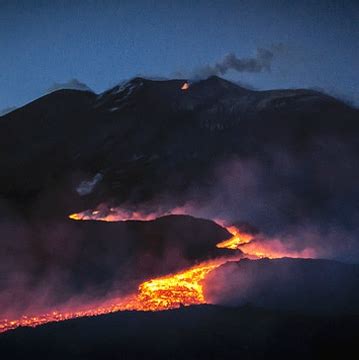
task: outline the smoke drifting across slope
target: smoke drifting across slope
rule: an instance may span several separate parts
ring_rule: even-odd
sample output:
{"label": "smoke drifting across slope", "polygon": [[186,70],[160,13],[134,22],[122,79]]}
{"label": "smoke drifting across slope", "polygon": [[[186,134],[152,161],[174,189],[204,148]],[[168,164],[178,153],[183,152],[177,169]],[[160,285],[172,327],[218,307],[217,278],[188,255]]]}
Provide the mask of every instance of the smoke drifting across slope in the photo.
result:
{"label": "smoke drifting across slope", "polygon": [[[355,205],[349,201],[351,190],[344,174],[349,172],[350,168],[345,169],[335,162],[326,169],[329,175],[331,171],[341,172],[343,178],[332,179],[318,174],[322,169],[318,168],[314,177],[310,173],[300,174],[301,167],[297,168],[298,163],[292,158],[274,160],[271,169],[257,161],[244,161],[234,160],[220,167],[218,181],[212,189],[210,199],[206,205],[206,209],[216,209],[219,216],[231,222],[238,220],[251,224],[259,228],[262,234],[257,236],[257,241],[263,249],[286,249],[292,251],[304,252],[308,251],[317,257],[337,259],[342,261],[357,262],[359,258],[359,244],[358,240],[359,230],[356,221],[359,215]],[[331,194],[334,182],[337,182],[335,195]],[[249,253],[254,243],[246,245]],[[340,208],[342,213],[338,214]]]}
{"label": "smoke drifting across slope", "polygon": [[326,260],[296,259],[283,258],[272,260],[265,259],[257,260],[242,260],[238,262],[229,262],[210,273],[206,279],[204,290],[207,298],[212,303],[236,306],[249,304],[263,308],[294,311],[302,313],[327,314],[331,315],[340,313],[353,314],[359,314],[359,266]]}
{"label": "smoke drifting across slope", "polygon": [[184,194],[176,195],[164,192],[148,203],[134,204],[130,202],[120,204],[115,201],[98,208],[99,212],[94,218],[108,217],[116,222],[116,212],[127,209],[144,217],[149,216],[159,216],[170,213],[187,214],[202,218],[213,219],[223,219],[227,224],[246,223],[256,227],[259,231],[254,242],[244,246],[243,251],[251,253],[254,248],[281,253],[295,253],[299,256],[327,258],[356,263],[359,259],[359,248],[357,220],[359,216],[355,201],[357,197],[355,179],[352,175],[357,173],[354,149],[349,145],[330,139],[321,139],[313,143],[313,159],[295,157],[290,153],[268,148],[266,158],[255,156],[245,159],[234,157],[218,164],[206,178],[209,184],[205,189],[193,185]]}

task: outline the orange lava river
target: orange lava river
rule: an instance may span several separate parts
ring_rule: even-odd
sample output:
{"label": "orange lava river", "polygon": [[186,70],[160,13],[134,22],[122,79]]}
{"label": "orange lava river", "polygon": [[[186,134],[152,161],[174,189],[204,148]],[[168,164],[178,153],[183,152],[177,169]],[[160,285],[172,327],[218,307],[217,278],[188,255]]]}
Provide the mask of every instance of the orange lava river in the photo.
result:
{"label": "orange lava river", "polygon": [[[60,310],[48,312],[37,316],[23,316],[18,319],[0,319],[0,333],[22,326],[34,327],[51,322],[55,322],[82,317],[94,316],[112,313],[119,311],[131,310],[138,311],[156,311],[172,309],[190,305],[205,304],[206,300],[203,293],[203,281],[210,272],[226,262],[230,260],[238,260],[240,255],[229,258],[220,258],[202,263],[174,274],[167,275],[149,280],[140,284],[137,293],[125,297],[115,298],[80,309],[72,310]],[[93,211],[90,215],[82,213],[69,215],[71,219],[80,220],[120,221],[129,220],[152,220],[158,216],[150,215],[145,216],[139,213],[132,213],[129,215],[117,209],[116,214],[111,214],[107,217],[102,218],[98,216],[98,211]],[[239,249],[243,250],[246,246],[251,246],[252,236],[245,233],[241,233],[235,226],[225,227],[233,236],[229,239],[216,245],[219,248],[225,248],[234,250]],[[245,252],[246,256],[261,257],[277,257],[288,256],[279,253],[272,255],[264,250],[258,252],[254,246],[252,254]]]}
{"label": "orange lava river", "polygon": [[204,280],[207,274],[228,260],[229,259],[218,259],[212,261],[206,262],[184,271],[174,274],[149,280],[141,284],[138,289],[138,293],[124,298],[117,298],[107,301],[100,305],[95,305],[87,309],[75,311],[55,311],[36,316],[23,316],[19,319],[15,320],[0,320],[0,332],[4,332],[22,326],[35,327],[46,323],[62,321],[75,318],[107,314],[119,311],[129,310],[144,311],[156,311],[172,309],[182,306],[201,304],[206,302],[204,296],[201,282]]}

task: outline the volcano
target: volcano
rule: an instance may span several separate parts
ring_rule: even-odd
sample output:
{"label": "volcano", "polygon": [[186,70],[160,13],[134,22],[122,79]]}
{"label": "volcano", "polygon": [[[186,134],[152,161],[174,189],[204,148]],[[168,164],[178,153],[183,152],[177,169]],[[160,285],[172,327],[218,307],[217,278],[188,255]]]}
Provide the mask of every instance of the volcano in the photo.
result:
{"label": "volcano", "polygon": [[[302,89],[255,91],[214,76],[204,80],[177,79],[159,81],[137,78],[122,83],[102,93],[64,89],[52,92],[0,118],[0,196],[1,228],[4,253],[0,255],[0,271],[8,277],[1,286],[0,330],[5,332],[0,341],[8,353],[14,353],[14,344],[23,343],[27,352],[38,356],[42,345],[33,340],[37,335],[68,342],[66,328],[73,326],[81,332],[93,321],[99,323],[101,329],[113,329],[113,321],[133,321],[141,327],[139,352],[143,355],[151,321],[177,333],[182,329],[200,331],[191,321],[202,318],[216,334],[215,320],[224,317],[219,335],[236,341],[232,331],[251,330],[273,322],[279,329],[266,349],[271,355],[275,354],[275,344],[287,341],[293,349],[299,343],[284,334],[289,329],[294,329],[300,316],[307,316],[299,328],[315,325],[318,336],[325,336],[327,323],[343,324],[348,334],[357,326],[358,272],[357,263],[359,259],[357,197],[359,110],[321,92]],[[237,345],[222,349],[224,359],[234,351],[263,346],[267,335],[258,333],[258,341],[241,340]],[[74,355],[68,346],[59,345],[63,352],[52,346],[48,354]],[[75,346],[83,357],[91,358],[78,338]],[[94,355],[103,350],[101,338],[94,342]],[[351,337],[346,343],[337,331],[333,336],[349,347],[354,345]],[[235,324],[247,310],[251,315],[237,328]],[[123,348],[114,346],[112,341],[108,351],[120,354]],[[197,336],[196,341],[205,344],[212,338]],[[177,344],[164,353],[173,357]],[[88,334],[92,344],[97,332]],[[34,330],[16,328],[45,326]],[[28,349],[35,343],[34,353]],[[198,306],[189,310],[181,307]],[[182,345],[188,349],[187,339]],[[318,343],[323,354],[323,343]]]}
{"label": "volcano", "polygon": [[[193,82],[186,91],[181,90],[185,80],[157,81],[135,78],[98,95],[88,91],[60,90],[44,96],[2,117],[0,123],[0,165],[3,170],[0,182],[0,195],[25,211],[42,212],[41,216],[55,214],[65,215],[72,211],[95,207],[101,203],[141,203],[163,196],[172,196],[179,199],[190,192],[205,196],[216,183],[216,168],[229,160],[255,161],[268,178],[267,184],[273,184],[273,194],[279,188],[291,193],[301,201],[288,201],[284,206],[291,209],[286,222],[308,211],[313,216],[338,217],[332,202],[338,202],[346,208],[354,208],[353,195],[358,195],[355,179],[357,172],[356,161],[358,153],[358,110],[328,95],[312,90],[282,90],[260,91],[249,90],[218,77],[211,77],[205,80]],[[333,198],[332,189],[340,186],[340,194]],[[283,160],[278,160],[278,154],[284,154]],[[286,169],[289,160],[291,169]],[[47,205],[56,202],[56,207]]]}

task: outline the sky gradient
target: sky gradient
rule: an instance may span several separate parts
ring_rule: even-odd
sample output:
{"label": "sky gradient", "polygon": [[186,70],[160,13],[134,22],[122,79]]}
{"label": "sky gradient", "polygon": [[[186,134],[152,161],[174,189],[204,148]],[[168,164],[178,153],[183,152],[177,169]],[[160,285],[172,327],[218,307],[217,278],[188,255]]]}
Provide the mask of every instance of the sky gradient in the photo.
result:
{"label": "sky gradient", "polygon": [[270,72],[250,73],[229,71],[225,77],[261,89],[299,87],[316,87],[359,104],[359,2],[354,1],[308,0],[296,1],[195,1],[105,1],[90,0],[84,1],[0,0],[0,110],[9,107],[22,105],[42,95],[56,83],[63,83],[74,78],[85,83],[96,92],[101,92],[121,81],[138,75],[156,77],[172,77],[179,72],[186,76],[192,75],[194,70],[207,64],[212,65],[229,53],[234,53],[238,58],[255,56],[257,47],[267,48],[280,43],[283,49],[274,56]]}

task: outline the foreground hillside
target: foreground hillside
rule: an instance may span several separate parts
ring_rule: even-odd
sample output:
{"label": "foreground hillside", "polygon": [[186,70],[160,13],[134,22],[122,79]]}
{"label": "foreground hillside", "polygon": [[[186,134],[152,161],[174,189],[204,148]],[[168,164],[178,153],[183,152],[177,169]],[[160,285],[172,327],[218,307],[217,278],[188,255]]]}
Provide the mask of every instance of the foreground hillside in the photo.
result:
{"label": "foreground hillside", "polygon": [[46,325],[35,329],[18,329],[0,336],[0,345],[2,357],[14,359],[32,358],[41,359],[138,359],[142,358],[153,359],[263,359],[267,358],[286,359],[301,359],[350,358],[355,358],[359,355],[357,346],[359,321],[359,317],[315,316],[304,316],[278,311],[266,311],[247,306],[240,308],[228,308],[213,306],[197,306],[170,311],[153,313],[129,312]]}

